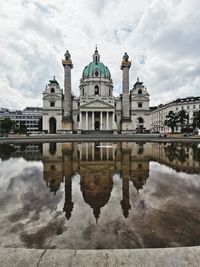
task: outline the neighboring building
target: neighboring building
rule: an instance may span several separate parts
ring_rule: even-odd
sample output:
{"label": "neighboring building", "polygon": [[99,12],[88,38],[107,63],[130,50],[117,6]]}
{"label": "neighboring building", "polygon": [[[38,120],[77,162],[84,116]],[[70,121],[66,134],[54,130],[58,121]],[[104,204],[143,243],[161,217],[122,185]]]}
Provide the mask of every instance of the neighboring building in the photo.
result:
{"label": "neighboring building", "polygon": [[23,110],[18,110],[10,111],[10,110],[5,108],[1,108],[0,113],[0,119],[9,118],[16,123],[16,126],[20,126],[21,123],[25,125],[27,129],[27,133],[35,133],[39,131],[39,121],[42,117],[42,108],[34,107],[27,107]]}
{"label": "neighboring building", "polygon": [[[179,111],[184,110],[188,113],[189,117],[189,125],[192,125],[194,112],[200,110],[200,97],[187,97],[185,98],[179,98],[176,100],[164,105],[160,105],[155,108],[154,106],[151,110],[150,117],[151,124],[150,127],[152,131],[167,132],[171,132],[170,128],[164,125],[164,122],[169,112],[169,111],[173,111],[174,113],[178,113]],[[175,131],[180,132],[180,127],[177,126],[175,130]]]}
{"label": "neighboring building", "polygon": [[149,95],[142,82],[138,79],[131,91],[129,88],[129,70],[131,66],[128,54],[125,53],[121,63],[122,77],[122,94],[118,97],[113,96],[113,83],[109,69],[100,61],[100,56],[96,47],[93,57],[93,61],[86,66],[83,71],[79,86],[80,90],[80,96],[78,97],[72,96],[71,89],[71,70],[73,66],[70,55],[68,51],[65,54],[65,58],[62,62],[64,69],[64,92],[60,87],[55,77],[51,80],[49,82],[43,93],[43,131],[48,133],[65,132],[104,131],[111,132],[129,131],[132,132],[144,132],[145,129],[150,129],[150,124]]}

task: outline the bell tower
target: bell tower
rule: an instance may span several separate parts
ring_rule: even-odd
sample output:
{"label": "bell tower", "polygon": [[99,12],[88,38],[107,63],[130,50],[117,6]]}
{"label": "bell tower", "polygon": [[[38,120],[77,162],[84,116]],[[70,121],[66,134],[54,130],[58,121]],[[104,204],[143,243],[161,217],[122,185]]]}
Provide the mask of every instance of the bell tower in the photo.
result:
{"label": "bell tower", "polygon": [[71,60],[71,56],[68,50],[67,50],[64,56],[65,58],[62,62],[64,69],[64,106],[64,120],[68,121],[72,121],[72,108],[71,91],[71,70],[73,67],[72,61]]}

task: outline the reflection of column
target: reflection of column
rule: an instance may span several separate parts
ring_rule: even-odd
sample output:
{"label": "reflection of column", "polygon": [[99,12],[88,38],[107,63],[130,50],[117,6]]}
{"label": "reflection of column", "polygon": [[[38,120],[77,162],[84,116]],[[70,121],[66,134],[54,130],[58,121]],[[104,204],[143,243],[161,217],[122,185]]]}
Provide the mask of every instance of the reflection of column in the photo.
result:
{"label": "reflection of column", "polygon": [[103,130],[102,123],[102,112],[100,112],[100,130]]}
{"label": "reflection of column", "polygon": [[82,145],[79,145],[79,150],[80,156],[80,160],[82,160]]}
{"label": "reflection of column", "polygon": [[100,157],[102,161],[102,149],[103,149],[101,145],[100,150]]}
{"label": "reflection of column", "polygon": [[84,144],[86,145],[86,160],[88,160],[88,143]]}
{"label": "reflection of column", "polygon": [[113,161],[115,158],[115,147],[112,147],[112,155],[113,159],[112,157]]}
{"label": "reflection of column", "polygon": [[72,214],[73,209],[72,194],[72,185],[73,167],[73,158],[72,147],[70,147],[70,150],[68,147],[64,147],[66,148],[63,151],[63,161],[64,159],[63,166],[63,172],[65,179],[65,201],[64,205],[63,210],[67,219],[68,220],[69,220]]}
{"label": "reflection of column", "polygon": [[94,162],[94,143],[92,143],[92,159]]}
{"label": "reflection of column", "polygon": [[131,154],[129,150],[124,150],[126,151],[122,151],[122,195],[123,197],[120,203],[122,208],[124,217],[127,218],[129,214],[129,209],[130,211],[131,207],[129,200],[129,186],[130,168],[130,158]]}
{"label": "reflection of column", "polygon": [[106,149],[106,153],[107,155],[106,156],[108,161],[109,159],[109,150],[108,143],[105,145],[107,146]]}
{"label": "reflection of column", "polygon": [[92,112],[92,130],[94,130],[94,112]]}
{"label": "reflection of column", "polygon": [[124,217],[127,218],[129,214],[129,209],[130,211],[131,207],[129,200],[129,177],[124,175],[122,178],[122,193],[123,197],[121,201],[121,204],[123,212]]}
{"label": "reflection of column", "polygon": [[107,120],[106,118],[107,126],[107,130],[109,130],[109,112],[107,112],[106,114]]}
{"label": "reflection of column", "polygon": [[88,128],[88,111],[86,111],[86,130],[90,130]]}
{"label": "reflection of column", "polygon": [[80,110],[80,119],[79,117],[80,121],[80,129],[82,129],[82,112]]}
{"label": "reflection of column", "polygon": [[72,182],[71,177],[65,177],[65,201],[64,205],[63,210],[65,213],[65,215],[68,221],[70,219],[72,211],[73,211],[73,207],[74,203],[72,201]]}

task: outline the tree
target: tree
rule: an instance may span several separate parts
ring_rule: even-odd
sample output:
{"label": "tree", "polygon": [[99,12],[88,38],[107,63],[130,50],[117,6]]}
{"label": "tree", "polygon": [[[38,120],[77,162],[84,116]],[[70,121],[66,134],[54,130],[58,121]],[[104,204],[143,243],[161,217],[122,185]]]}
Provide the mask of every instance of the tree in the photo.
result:
{"label": "tree", "polygon": [[8,134],[10,132],[14,125],[14,124],[13,120],[12,122],[10,118],[5,118],[0,122],[1,126],[1,132],[4,133]]}
{"label": "tree", "polygon": [[20,127],[19,125],[20,131],[21,134],[26,134],[27,130],[27,128],[24,121],[20,121]]}
{"label": "tree", "polygon": [[199,129],[200,127],[200,110],[197,110],[199,111],[194,112],[193,117],[193,127],[194,129],[198,127]]}
{"label": "tree", "polygon": [[181,128],[181,133],[183,128],[186,124],[190,123],[189,122],[189,117],[188,113],[184,110],[182,110],[178,112],[177,117],[177,123],[180,124]]}
{"label": "tree", "polygon": [[42,117],[41,117],[38,122],[38,130],[41,131],[42,131],[42,123],[43,125]]}
{"label": "tree", "polygon": [[172,132],[174,132],[174,129],[177,124],[177,113],[176,115],[173,111],[169,111],[168,116],[167,114],[166,118],[164,122],[164,126],[165,125],[171,128]]}
{"label": "tree", "polygon": [[27,128],[25,124],[25,122],[21,121],[20,120],[19,126],[15,126],[14,129],[14,133],[19,134],[26,134],[27,130]]}

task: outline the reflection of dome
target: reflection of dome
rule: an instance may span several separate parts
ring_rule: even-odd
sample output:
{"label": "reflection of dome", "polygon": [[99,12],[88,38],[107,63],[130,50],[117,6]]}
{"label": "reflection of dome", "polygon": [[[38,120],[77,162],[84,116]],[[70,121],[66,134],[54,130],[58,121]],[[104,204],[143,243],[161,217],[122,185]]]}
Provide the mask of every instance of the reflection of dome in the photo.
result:
{"label": "reflection of dome", "polygon": [[139,191],[139,190],[143,188],[143,187],[146,183],[147,178],[148,180],[149,174],[150,173],[147,173],[143,172],[145,173],[140,173],[140,175],[138,176],[132,176],[130,180],[134,183],[133,184],[135,187],[137,191],[138,193]]}
{"label": "reflection of dome", "polygon": [[90,205],[90,206],[93,210],[93,213],[96,219],[97,220],[98,220],[100,213],[100,211],[101,207],[105,206],[108,201],[109,201],[113,185],[112,177],[107,179],[104,178],[106,177],[99,176],[94,179],[94,177],[84,179],[83,180],[81,176],[81,189],[83,196],[85,202]]}
{"label": "reflection of dome", "polygon": [[[49,187],[51,192],[54,192],[55,195],[56,193],[59,188],[61,183],[62,183],[63,179],[62,172],[58,170],[52,169],[48,170],[44,170],[44,174],[43,178],[46,182],[48,187]],[[55,165],[50,165],[53,166]]]}

